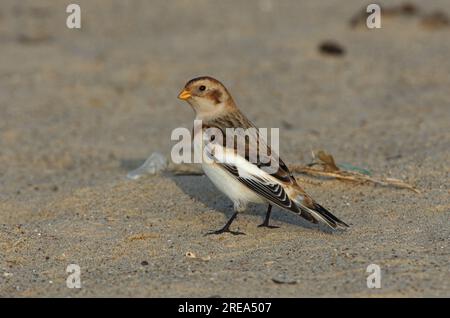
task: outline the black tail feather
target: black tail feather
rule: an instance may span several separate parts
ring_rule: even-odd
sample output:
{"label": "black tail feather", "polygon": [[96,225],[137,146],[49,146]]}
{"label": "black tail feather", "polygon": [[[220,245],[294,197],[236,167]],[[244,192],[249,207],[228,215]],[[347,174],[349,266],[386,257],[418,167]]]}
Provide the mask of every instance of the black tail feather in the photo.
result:
{"label": "black tail feather", "polygon": [[336,226],[347,227],[348,229],[349,225],[339,219],[326,209],[324,207],[317,203],[314,203],[314,210],[319,213],[319,214],[325,218],[336,227]]}
{"label": "black tail feather", "polygon": [[350,226],[339,219],[326,209],[318,203],[314,202],[312,208],[304,205],[298,205],[301,210],[301,216],[310,221],[316,224],[318,219],[323,220],[326,224],[335,229],[338,227],[344,228],[348,228]]}

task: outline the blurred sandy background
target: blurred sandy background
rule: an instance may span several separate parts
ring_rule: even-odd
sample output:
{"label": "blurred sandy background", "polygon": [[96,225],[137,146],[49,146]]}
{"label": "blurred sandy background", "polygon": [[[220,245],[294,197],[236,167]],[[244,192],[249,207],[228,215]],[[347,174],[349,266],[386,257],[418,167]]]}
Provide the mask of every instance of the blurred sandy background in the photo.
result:
{"label": "blurred sandy background", "polygon": [[[82,9],[82,30],[70,30],[65,27],[67,1],[2,1],[0,16],[0,296],[206,296],[376,296],[450,296],[449,218],[450,100],[450,25],[422,21],[436,10],[450,15],[450,1],[414,1],[418,10],[383,16],[382,29],[370,30],[362,26],[350,27],[349,20],[367,4],[361,1],[205,1],[76,1]],[[186,81],[198,75],[212,75],[225,83],[244,112],[260,127],[280,127],[282,156],[287,163],[308,163],[312,149],[325,149],[339,161],[370,169],[374,174],[401,178],[421,189],[423,194],[383,187],[355,186],[336,181],[316,180],[304,184],[306,191],[352,226],[349,231],[331,234],[310,226],[286,212],[275,210],[272,222],[282,228],[271,230],[258,228],[266,207],[254,207],[235,222],[234,227],[248,234],[244,236],[202,236],[205,232],[220,227],[232,212],[231,203],[215,189],[206,177],[162,175],[129,182],[124,176],[156,150],[168,155],[173,144],[169,135],[175,127],[191,127],[193,111],[175,97]],[[371,262],[382,266],[382,289],[375,290],[366,288],[366,268]],[[82,289],[66,288],[66,266],[72,262],[81,266]],[[346,51],[342,56],[328,56],[317,49],[325,40],[337,41]],[[379,1],[390,6],[404,3],[399,1]],[[185,257],[186,252],[194,253],[198,258]]]}

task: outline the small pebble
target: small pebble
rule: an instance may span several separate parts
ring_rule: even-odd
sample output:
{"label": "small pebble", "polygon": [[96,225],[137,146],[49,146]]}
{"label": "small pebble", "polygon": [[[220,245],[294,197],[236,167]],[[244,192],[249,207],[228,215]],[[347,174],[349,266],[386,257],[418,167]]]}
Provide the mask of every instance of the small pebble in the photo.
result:
{"label": "small pebble", "polygon": [[279,284],[288,284],[292,285],[293,284],[297,284],[298,282],[297,280],[293,279],[290,278],[284,275],[278,275],[280,276],[273,277],[272,280],[274,283]]}
{"label": "small pebble", "polygon": [[333,41],[324,41],[326,42],[322,42],[319,46],[319,50],[322,54],[334,56],[340,56],[346,53],[343,47],[339,44]]}

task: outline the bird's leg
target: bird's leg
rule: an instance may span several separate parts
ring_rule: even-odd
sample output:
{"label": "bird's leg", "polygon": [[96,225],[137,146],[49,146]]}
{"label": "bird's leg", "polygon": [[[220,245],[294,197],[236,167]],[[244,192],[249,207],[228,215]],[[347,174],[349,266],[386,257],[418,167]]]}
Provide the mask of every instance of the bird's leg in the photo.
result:
{"label": "bird's leg", "polygon": [[277,226],[273,226],[269,225],[269,220],[271,215],[272,205],[270,204],[269,203],[267,211],[266,216],[262,224],[258,225],[258,227],[276,228],[280,228]]}
{"label": "bird's leg", "polygon": [[230,226],[237,216],[238,212],[235,212],[227,222],[221,229],[214,231],[206,233],[205,236],[207,235],[216,234],[214,235],[225,233],[230,233],[234,235],[245,235],[245,233],[236,231],[232,231],[230,230]]}

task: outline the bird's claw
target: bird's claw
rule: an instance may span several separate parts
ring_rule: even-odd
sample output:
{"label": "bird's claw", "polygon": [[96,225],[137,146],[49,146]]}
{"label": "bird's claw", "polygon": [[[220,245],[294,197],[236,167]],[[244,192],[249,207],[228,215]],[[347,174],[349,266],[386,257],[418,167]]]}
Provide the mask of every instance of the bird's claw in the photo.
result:
{"label": "bird's claw", "polygon": [[208,232],[203,236],[216,235],[217,235],[225,233],[229,233],[233,235],[246,235],[245,233],[237,231],[233,231],[229,229],[219,229],[219,230]]}

